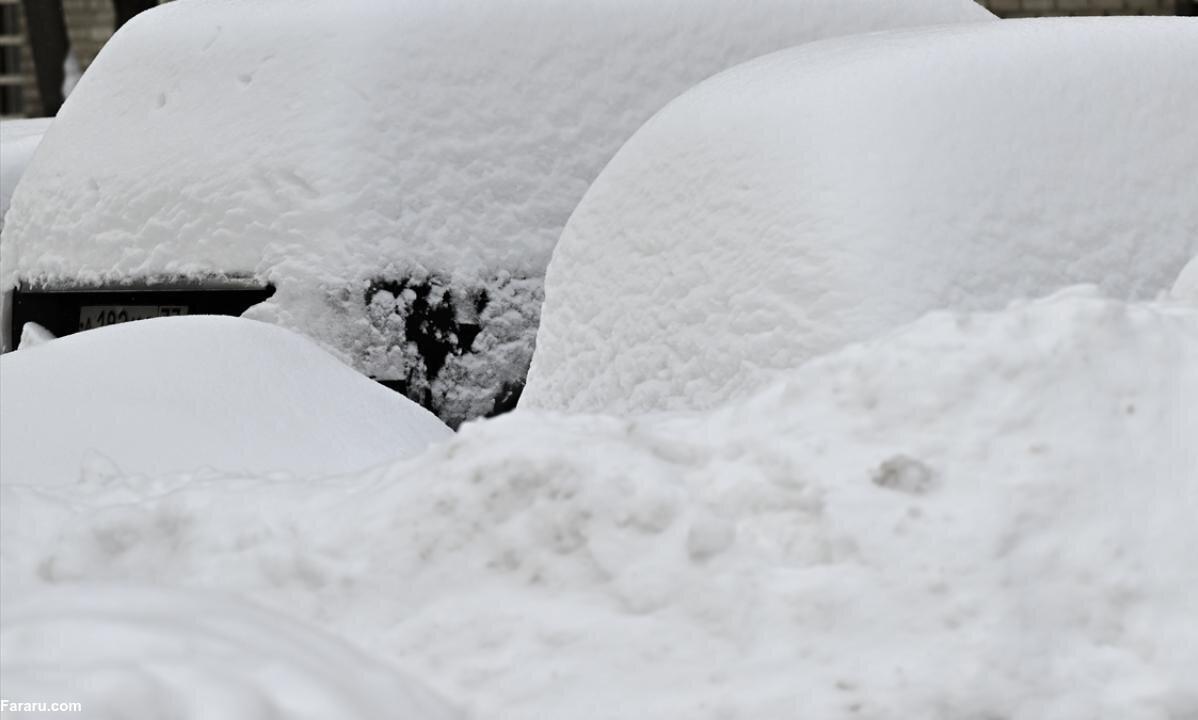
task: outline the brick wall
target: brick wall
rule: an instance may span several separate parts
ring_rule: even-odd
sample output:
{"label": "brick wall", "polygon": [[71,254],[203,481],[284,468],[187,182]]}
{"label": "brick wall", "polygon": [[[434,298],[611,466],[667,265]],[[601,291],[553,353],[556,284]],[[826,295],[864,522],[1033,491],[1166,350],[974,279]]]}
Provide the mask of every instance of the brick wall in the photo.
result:
{"label": "brick wall", "polygon": [[1023,17],[1065,15],[1132,15],[1136,14],[1169,15],[1177,14],[1182,5],[1193,5],[1186,0],[978,0],[993,12],[1001,17]]}

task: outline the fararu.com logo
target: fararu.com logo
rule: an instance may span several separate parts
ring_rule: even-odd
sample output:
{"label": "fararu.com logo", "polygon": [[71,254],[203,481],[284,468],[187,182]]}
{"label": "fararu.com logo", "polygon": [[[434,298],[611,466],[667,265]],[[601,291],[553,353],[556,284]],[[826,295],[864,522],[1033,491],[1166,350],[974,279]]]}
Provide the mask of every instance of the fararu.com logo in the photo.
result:
{"label": "fararu.com logo", "polygon": [[67,713],[78,713],[83,711],[82,702],[56,702],[11,700],[3,697],[0,701],[0,714],[9,713],[52,713],[56,712]]}

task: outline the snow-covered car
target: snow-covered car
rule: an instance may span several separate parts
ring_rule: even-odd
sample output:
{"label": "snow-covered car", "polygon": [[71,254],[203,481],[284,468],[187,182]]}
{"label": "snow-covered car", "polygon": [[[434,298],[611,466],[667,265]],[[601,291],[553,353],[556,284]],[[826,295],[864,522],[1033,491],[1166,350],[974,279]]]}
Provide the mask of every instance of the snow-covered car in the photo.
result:
{"label": "snow-covered car", "polygon": [[680,97],[640,130],[601,173],[570,219],[547,272],[543,318],[522,407],[615,413],[712,407],[750,392],[776,373],[854,342],[863,341],[936,310],[992,310],[1074,284],[1092,282],[1114,298],[1145,299],[1167,292],[1178,272],[1198,251],[1198,83],[1198,21],[1186,18],[1091,18],[1007,21],[832,39],[760,58],[717,76]]}
{"label": "snow-covered car", "polygon": [[114,36],[70,95],[14,198],[0,260],[9,346],[29,321],[57,334],[106,323],[172,313],[240,312],[305,333],[368,375],[391,384],[453,424],[510,407],[522,390],[539,320],[544,269],[565,222],[587,187],[624,141],[667,102],[701,79],[753,57],[820,38],[882,29],[995,19],[972,0],[656,0],[650,3],[615,0],[441,0],[235,3],[196,0],[171,3],[137,16]]}
{"label": "snow-covered car", "polygon": [[8,120],[0,122],[0,232],[3,228],[3,218],[9,207],[16,186],[53,118],[32,118],[30,119]]}

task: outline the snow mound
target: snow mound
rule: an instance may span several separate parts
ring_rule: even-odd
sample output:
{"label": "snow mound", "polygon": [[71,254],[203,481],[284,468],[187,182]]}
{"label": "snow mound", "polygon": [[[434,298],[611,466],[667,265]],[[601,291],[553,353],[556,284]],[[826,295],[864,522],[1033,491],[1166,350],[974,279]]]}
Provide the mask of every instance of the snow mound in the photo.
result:
{"label": "snow mound", "polygon": [[937,308],[992,309],[1074,283],[1095,283],[1117,298],[1152,298],[1165,291],[1183,264],[1198,251],[1198,100],[1192,68],[1198,65],[1198,21],[1189,18],[1101,18],[998,22],[830,40],[774,54],[723,73],[677,99],[634,136],[598,178],[570,220],[548,270],[542,324],[523,402],[533,408],[618,412],[710,407],[760,385],[762,376],[899,325]]}
{"label": "snow mound", "polygon": [[[605,163],[647,118],[692,84],[746,59],[811,40],[854,32],[993,18],[972,0],[570,0],[347,0],[331,2],[195,0],[165,5],[132,20],[111,40],[68,99],[14,203],[0,290],[17,283],[72,284],[235,275],[271,282],[279,291],[251,316],[303,332],[373,377],[406,381],[455,423],[491,408],[499,396],[522,386],[534,344],[544,267],[571,211]],[[425,369],[407,331],[413,311],[401,298],[412,285],[456,296],[450,315],[467,314],[478,329],[468,350]]]}
{"label": "snow mound", "polygon": [[7,213],[16,185],[33,156],[45,132],[53,118],[35,118],[33,119],[7,120],[0,122],[0,231],[4,226],[4,217]]}
{"label": "snow mound", "polygon": [[227,589],[323,626],[492,718],[791,719],[797,710],[820,720],[875,718],[1053,720],[1162,720],[1197,716],[1198,572],[1192,553],[1198,542],[1198,307],[1123,302],[1078,289],[994,313],[936,313],[883,337],[808,363],[757,395],[706,413],[646,415],[631,419],[518,411],[497,420],[466,425],[454,440],[408,461],[350,478],[296,485],[250,477],[198,476],[169,489],[144,487],[134,496],[91,488],[0,487],[1,588],[21,596],[49,583],[116,581]]}
{"label": "snow mound", "polygon": [[425,446],[452,435],[447,427],[424,409],[353,371],[305,338],[275,326],[238,318],[194,316],[137,321],[70,336],[0,356],[0,483],[69,484],[89,475],[103,477],[124,473],[167,473],[211,467],[255,473],[281,472],[296,476],[329,475],[419,453]]}
{"label": "snow mound", "polygon": [[1183,269],[1174,284],[1170,294],[1176,300],[1198,305],[1198,256],[1195,256]]}
{"label": "snow mound", "polygon": [[[283,717],[292,720],[380,720],[445,720],[463,717],[427,691],[332,636],[226,597],[149,588],[88,585],[40,592],[16,602],[6,602],[0,612],[0,665],[3,669],[5,699],[11,703],[78,702],[88,719],[167,718],[178,720],[269,720]],[[48,712],[10,713],[15,717],[61,717]]]}

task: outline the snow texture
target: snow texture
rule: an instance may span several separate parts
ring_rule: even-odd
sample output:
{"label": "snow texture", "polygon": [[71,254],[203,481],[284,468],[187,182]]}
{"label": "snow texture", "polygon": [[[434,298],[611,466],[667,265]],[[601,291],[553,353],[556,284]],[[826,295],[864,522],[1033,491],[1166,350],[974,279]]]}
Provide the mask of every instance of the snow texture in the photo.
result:
{"label": "snow texture", "polygon": [[72,92],[14,204],[0,288],[18,282],[49,284],[109,283],[182,276],[241,275],[276,284],[278,292],[250,315],[305,333],[373,377],[428,383],[413,344],[403,334],[409,307],[402,302],[363,302],[377,285],[408,280],[488,300],[471,352],[449,356],[431,392],[454,422],[490,406],[506,385],[522,383],[533,348],[545,265],[568,216],[605,163],[647,118],[692,84],[748,58],[818,38],[864,31],[992,18],[972,0],[501,0],[262,0],[252,3],[194,0],[140,14],[116,34]]}
{"label": "snow texture", "polygon": [[[259,720],[282,717],[291,720],[452,720],[463,717],[423,688],[331,636],[240,601],[210,594],[124,586],[90,586],[43,591],[3,605],[0,614],[0,662],[4,669],[4,698],[11,702],[79,702],[88,720],[168,719],[177,720]],[[61,717],[64,713],[4,712],[14,718]]]}
{"label": "snow texture", "polygon": [[[1198,307],[1171,303],[1127,303],[1083,287],[993,313],[937,312],[882,337],[809,362],[756,395],[711,411],[620,418],[521,411],[464,427],[455,439],[410,460],[358,475],[298,484],[220,473],[194,473],[114,485],[87,480],[71,488],[0,487],[0,588],[11,597],[36,597],[46,585],[71,585],[87,596],[95,583],[143,583],[232,593],[337,634],[485,718],[847,719],[1170,720],[1198,717],[1198,626],[1192,619],[1198,603],[1198,491]],[[74,662],[77,646],[61,646],[38,657],[48,667]],[[354,664],[326,680],[348,683]]]}
{"label": "snow texture", "polygon": [[207,467],[254,473],[279,473],[281,479],[345,472],[416,454],[429,444],[451,436],[451,431],[423,408],[355,372],[302,336],[275,326],[241,318],[194,316],[139,321],[103,328],[35,345],[0,357],[0,484],[65,485],[141,473],[166,473]]}
{"label": "snow texture", "polygon": [[1074,283],[1095,283],[1117,298],[1151,298],[1165,292],[1183,264],[1198,252],[1198,76],[1198,19],[1098,18],[1008,21],[835,39],[777,53],[721,74],[674,101],[633,137],[598,178],[570,220],[548,270],[543,320],[523,402],[532,408],[618,412],[711,407],[759,386],[772,372],[901,325],[937,308],[992,309]]}
{"label": "snow texture", "polygon": [[8,211],[15,188],[53,118],[35,118],[19,120],[7,120],[0,122],[0,231],[4,226],[4,217]]}
{"label": "snow texture", "polygon": [[1198,304],[1198,256],[1195,256],[1185,267],[1179,275],[1171,291],[1171,296],[1176,300]]}
{"label": "snow texture", "polygon": [[56,336],[43,326],[33,322],[25,322],[22,328],[19,342],[18,349],[28,349],[45,343],[57,338]]}

